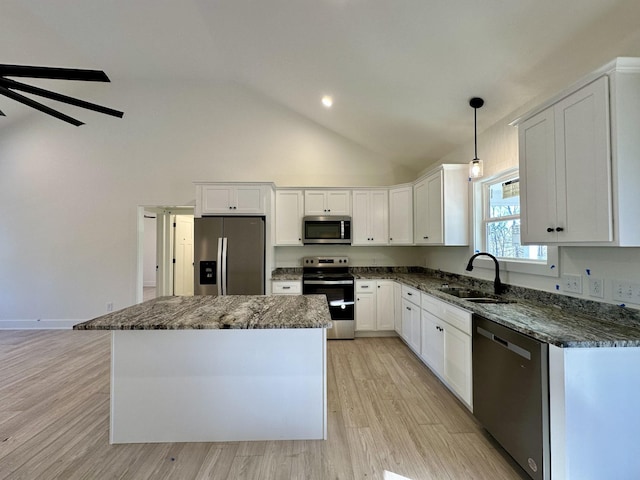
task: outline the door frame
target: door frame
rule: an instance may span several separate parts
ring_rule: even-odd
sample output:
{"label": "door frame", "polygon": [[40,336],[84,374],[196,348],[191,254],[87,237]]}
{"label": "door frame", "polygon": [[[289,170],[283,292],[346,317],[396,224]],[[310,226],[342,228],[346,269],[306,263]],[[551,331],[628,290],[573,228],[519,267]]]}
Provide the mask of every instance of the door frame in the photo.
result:
{"label": "door frame", "polygon": [[174,272],[173,263],[174,238],[171,217],[173,215],[194,215],[195,207],[191,206],[145,205],[137,205],[137,235],[136,290],[135,295],[136,303],[141,303],[143,299],[144,267],[144,216],[145,212],[156,214],[156,288],[156,296],[173,295],[173,276]]}

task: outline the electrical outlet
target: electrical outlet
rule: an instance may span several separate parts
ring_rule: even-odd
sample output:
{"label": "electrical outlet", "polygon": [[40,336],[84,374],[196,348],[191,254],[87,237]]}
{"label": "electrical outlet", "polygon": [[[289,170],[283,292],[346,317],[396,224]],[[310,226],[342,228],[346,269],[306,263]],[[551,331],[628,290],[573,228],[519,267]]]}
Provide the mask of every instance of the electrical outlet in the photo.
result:
{"label": "electrical outlet", "polygon": [[593,297],[604,298],[604,282],[602,278],[589,277],[589,295]]}
{"label": "electrical outlet", "polygon": [[613,294],[613,299],[617,301],[628,303],[640,304],[640,284],[629,282],[627,281],[615,280],[612,282]]}
{"label": "electrical outlet", "polygon": [[112,312],[113,310],[113,302],[109,302],[106,304],[106,308],[107,312]]}
{"label": "electrical outlet", "polygon": [[562,277],[562,287],[563,291],[573,293],[582,294],[582,279],[581,275],[568,274],[564,274]]}

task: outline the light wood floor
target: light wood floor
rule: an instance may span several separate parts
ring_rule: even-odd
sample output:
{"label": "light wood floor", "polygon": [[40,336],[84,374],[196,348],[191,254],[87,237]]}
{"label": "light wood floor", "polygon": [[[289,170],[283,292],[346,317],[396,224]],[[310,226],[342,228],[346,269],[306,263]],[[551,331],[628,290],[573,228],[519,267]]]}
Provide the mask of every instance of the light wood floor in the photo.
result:
{"label": "light wood floor", "polygon": [[328,342],[328,361],[329,439],[325,441],[297,441],[108,445],[110,333],[85,331],[0,331],[0,479],[181,479],[386,479],[491,480],[528,478],[515,470],[512,464],[461,405],[397,338],[371,338]]}

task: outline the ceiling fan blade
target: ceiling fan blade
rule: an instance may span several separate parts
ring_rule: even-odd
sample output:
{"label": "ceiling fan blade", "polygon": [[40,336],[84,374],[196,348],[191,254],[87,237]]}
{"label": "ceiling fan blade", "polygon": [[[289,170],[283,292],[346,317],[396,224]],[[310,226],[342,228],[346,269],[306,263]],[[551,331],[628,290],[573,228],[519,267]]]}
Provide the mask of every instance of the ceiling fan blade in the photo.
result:
{"label": "ceiling fan blade", "polygon": [[26,77],[33,78],[55,79],[104,82],[111,82],[104,71],[96,70],[79,69],[52,67],[17,65],[0,64],[0,76]]}
{"label": "ceiling fan blade", "polygon": [[0,94],[31,107],[35,109],[76,126],[84,125],[84,123],[80,121],[55,110],[40,103],[30,99],[3,86],[0,86]]}
{"label": "ceiling fan blade", "polygon": [[0,77],[0,85],[10,89],[18,90],[36,95],[58,101],[79,107],[95,111],[101,113],[121,118],[123,117],[124,113],[110,108],[88,102],[47,90],[12,80]]}

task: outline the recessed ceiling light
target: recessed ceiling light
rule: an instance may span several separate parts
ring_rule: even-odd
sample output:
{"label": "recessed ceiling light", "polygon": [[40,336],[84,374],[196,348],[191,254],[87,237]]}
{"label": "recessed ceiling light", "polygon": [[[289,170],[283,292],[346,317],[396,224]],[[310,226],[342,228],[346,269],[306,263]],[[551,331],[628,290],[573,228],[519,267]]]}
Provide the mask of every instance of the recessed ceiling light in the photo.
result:
{"label": "recessed ceiling light", "polygon": [[330,108],[332,106],[333,102],[333,98],[329,95],[326,95],[322,97],[322,103],[326,108]]}

